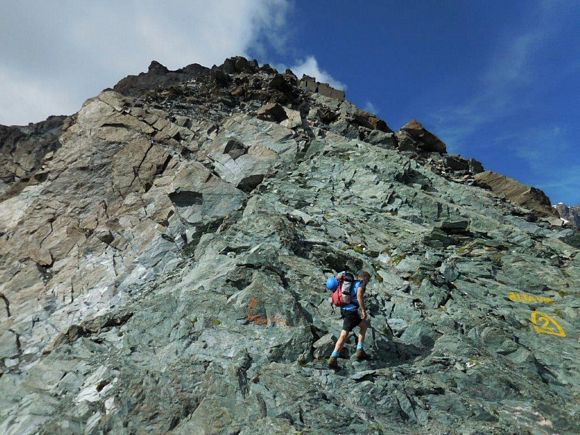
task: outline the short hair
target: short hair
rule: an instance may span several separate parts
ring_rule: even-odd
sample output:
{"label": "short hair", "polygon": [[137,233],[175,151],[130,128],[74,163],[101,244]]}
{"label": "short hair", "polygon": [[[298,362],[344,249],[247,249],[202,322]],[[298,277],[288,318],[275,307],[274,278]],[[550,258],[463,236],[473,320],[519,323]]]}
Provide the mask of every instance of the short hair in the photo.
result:
{"label": "short hair", "polygon": [[370,281],[371,277],[371,275],[367,272],[363,270],[359,272],[358,277],[361,278],[365,279],[366,282]]}

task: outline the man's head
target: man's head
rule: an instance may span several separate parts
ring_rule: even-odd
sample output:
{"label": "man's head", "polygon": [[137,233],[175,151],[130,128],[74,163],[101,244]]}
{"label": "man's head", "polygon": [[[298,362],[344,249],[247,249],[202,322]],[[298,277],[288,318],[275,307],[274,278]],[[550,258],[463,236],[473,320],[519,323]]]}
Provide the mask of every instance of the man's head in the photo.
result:
{"label": "man's head", "polygon": [[371,275],[368,272],[364,271],[360,271],[357,278],[365,283],[365,285],[369,283],[371,279]]}

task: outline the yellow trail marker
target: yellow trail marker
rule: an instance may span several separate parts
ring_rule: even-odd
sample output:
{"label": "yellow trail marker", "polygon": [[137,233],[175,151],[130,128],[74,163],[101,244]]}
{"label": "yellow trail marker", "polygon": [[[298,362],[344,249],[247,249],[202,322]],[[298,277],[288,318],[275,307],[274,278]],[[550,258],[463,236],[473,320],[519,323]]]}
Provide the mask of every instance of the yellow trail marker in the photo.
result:
{"label": "yellow trail marker", "polygon": [[536,311],[531,311],[531,321],[534,326],[536,333],[540,334],[544,334],[553,335],[561,337],[566,337],[566,334],[564,330],[558,323],[555,319],[546,314]]}
{"label": "yellow trail marker", "polygon": [[554,299],[547,297],[531,295],[532,294],[523,293],[509,292],[508,299],[515,302],[528,303],[539,303],[550,304],[554,303]]}

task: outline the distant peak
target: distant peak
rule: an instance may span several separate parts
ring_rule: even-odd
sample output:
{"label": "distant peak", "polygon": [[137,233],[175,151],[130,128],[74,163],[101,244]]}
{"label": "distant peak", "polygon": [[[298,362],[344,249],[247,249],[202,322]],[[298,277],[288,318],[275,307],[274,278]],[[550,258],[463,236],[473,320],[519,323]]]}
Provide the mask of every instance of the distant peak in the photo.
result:
{"label": "distant peak", "polygon": [[153,60],[149,66],[148,68],[148,72],[153,73],[167,73],[169,70],[163,65],[157,61]]}

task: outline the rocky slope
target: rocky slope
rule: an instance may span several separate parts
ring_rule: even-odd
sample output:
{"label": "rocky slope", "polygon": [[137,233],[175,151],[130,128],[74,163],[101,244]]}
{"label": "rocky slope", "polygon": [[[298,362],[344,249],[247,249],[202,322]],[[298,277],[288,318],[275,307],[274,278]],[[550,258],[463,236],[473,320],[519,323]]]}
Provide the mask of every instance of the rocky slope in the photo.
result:
{"label": "rocky slope", "polygon": [[[0,295],[4,308],[0,315],[0,432],[5,433],[321,433],[572,433],[578,426],[578,290],[580,286],[580,258],[572,230],[556,226],[540,195],[530,195],[521,203],[495,191],[478,162],[446,154],[444,143],[414,120],[394,133],[383,120],[348,103],[343,93],[306,76],[301,80],[239,57],[210,69],[195,64],[173,72],[154,61],[146,74],[128,77],[85,103],[76,115],[25,128],[1,128],[2,184],[0,200]],[[327,276],[344,268],[369,270],[374,277],[367,296],[372,325],[366,342],[371,361],[355,362],[350,341],[336,373],[325,364],[342,322],[330,307],[323,284]]]}

